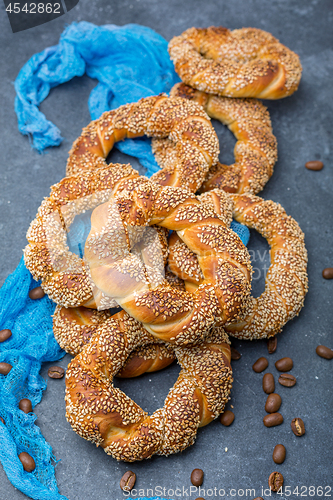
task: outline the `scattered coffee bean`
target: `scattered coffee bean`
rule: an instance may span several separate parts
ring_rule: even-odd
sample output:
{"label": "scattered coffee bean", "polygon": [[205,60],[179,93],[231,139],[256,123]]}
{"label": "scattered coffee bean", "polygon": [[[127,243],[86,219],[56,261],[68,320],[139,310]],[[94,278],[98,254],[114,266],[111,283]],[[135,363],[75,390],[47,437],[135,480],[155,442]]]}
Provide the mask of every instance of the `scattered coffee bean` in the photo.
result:
{"label": "scattered coffee bean", "polygon": [[277,492],[283,485],[284,478],[283,477],[281,473],[277,472],[272,472],[274,473],[271,473],[268,480],[268,484],[271,490],[275,492]]}
{"label": "scattered coffee bean", "polygon": [[221,415],[220,420],[220,422],[225,426],[229,426],[233,423],[235,416],[233,412],[229,410],[227,410]]}
{"label": "scattered coffee bean", "polygon": [[291,358],[289,357],[284,357],[275,362],[275,366],[278,371],[285,372],[290,371],[293,367],[293,362]]}
{"label": "scattered coffee bean", "polygon": [[261,357],[253,364],[252,369],[257,373],[259,373],[263,371],[267,368],[268,364],[268,360],[264,357]]}
{"label": "scattered coffee bean", "polygon": [[120,481],[120,488],[124,491],[131,491],[133,488],[135,484],[136,480],[136,474],[131,471],[127,471],[122,477]]}
{"label": "scattered coffee bean", "polygon": [[5,426],[5,422],[3,418],[1,417],[0,416],[0,420]]}
{"label": "scattered coffee bean", "polygon": [[201,486],[203,482],[204,474],[204,472],[200,469],[194,469],[191,474],[191,481],[194,486]]}
{"label": "scattered coffee bean", "polygon": [[322,274],[323,278],[328,279],[332,279],[333,277],[333,268],[331,267],[327,268],[325,268],[322,272]]}
{"label": "scattered coffee bean", "polygon": [[286,454],[286,450],[284,446],[281,444],[279,444],[274,447],[272,458],[273,456],[273,461],[278,464],[282,464],[284,462]]}
{"label": "scattered coffee bean", "polygon": [[1,362],[0,365],[0,374],[5,375],[7,375],[10,371],[12,369],[12,365],[8,363],[4,362]]}
{"label": "scattered coffee bean", "polygon": [[329,360],[333,358],[333,350],[323,345],[318,345],[316,349],[316,351],[317,355],[321,357]]}
{"label": "scattered coffee bean", "polygon": [[270,337],[267,341],[267,343],[268,353],[271,354],[275,352],[277,348],[277,338],[275,335],[274,337]]}
{"label": "scattered coffee bean", "polygon": [[305,167],[310,170],[317,171],[321,170],[322,169],[324,165],[322,161],[316,160],[314,161],[309,161],[305,163]]}
{"label": "scattered coffee bean", "polygon": [[241,355],[235,348],[231,347],[231,360],[239,360],[241,357]]}
{"label": "scattered coffee bean", "polygon": [[10,329],[4,329],[0,331],[0,343],[4,342],[5,341],[9,338],[11,337],[12,333]]}
{"label": "scattered coffee bean", "polygon": [[30,290],[29,295],[30,299],[37,300],[35,299],[39,299],[43,297],[44,297],[45,293],[41,286],[39,286]]}
{"label": "scattered coffee bean", "polygon": [[280,384],[286,387],[293,387],[296,383],[296,377],[291,374],[284,373],[286,374],[280,374],[278,381]]}
{"label": "scattered coffee bean", "polygon": [[267,373],[263,376],[263,380],[262,383],[263,389],[266,394],[270,394],[274,392],[275,388],[275,384],[274,377],[271,373]]}
{"label": "scattered coffee bean", "polygon": [[280,395],[275,393],[273,393],[268,395],[265,406],[265,411],[269,413],[274,413],[278,412],[282,402]]}
{"label": "scattered coffee bean", "polygon": [[291,427],[293,432],[296,436],[301,436],[305,434],[305,428],[303,420],[300,418],[294,418],[291,423]]}
{"label": "scattered coffee bean", "polygon": [[34,459],[27,453],[25,452],[23,452],[18,455],[18,456],[23,466],[24,470],[28,472],[32,472],[35,468],[36,467]]}
{"label": "scattered coffee bean", "polygon": [[199,497],[194,500],[206,500],[202,497]]}
{"label": "scattered coffee bean", "polygon": [[257,497],[252,500],[265,500],[261,497]]}
{"label": "scattered coffee bean", "polygon": [[32,405],[31,401],[27,398],[23,398],[25,399],[20,400],[19,405],[19,409],[26,413],[32,412]]}
{"label": "scattered coffee bean", "polygon": [[59,379],[63,378],[65,372],[63,368],[58,366],[51,366],[48,370],[48,376],[51,378],[55,379]]}
{"label": "scattered coffee bean", "polygon": [[280,413],[276,412],[277,413],[272,413],[267,415],[263,418],[263,422],[266,427],[271,427],[279,425],[283,423],[283,417]]}

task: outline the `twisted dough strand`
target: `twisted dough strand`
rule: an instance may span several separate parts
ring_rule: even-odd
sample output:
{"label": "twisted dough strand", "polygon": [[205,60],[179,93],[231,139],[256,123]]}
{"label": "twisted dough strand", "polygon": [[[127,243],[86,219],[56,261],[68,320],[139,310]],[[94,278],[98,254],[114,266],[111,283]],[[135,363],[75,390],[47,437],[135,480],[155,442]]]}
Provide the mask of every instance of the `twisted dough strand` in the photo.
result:
{"label": "twisted dough strand", "polygon": [[230,97],[254,97],[266,99],[278,99],[291,95],[298,87],[301,76],[302,67],[298,56],[269,33],[255,28],[244,28],[231,31],[222,27],[210,27],[202,29],[191,28],[171,40],[169,44],[169,53],[176,70],[183,82],[199,90],[214,94]]}
{"label": "twisted dough strand", "polygon": [[[120,184],[111,201],[96,208],[93,213],[91,231],[87,239],[85,249],[85,258],[90,267],[91,277],[97,288],[106,296],[110,296],[133,317],[142,322],[147,330],[160,339],[180,345],[195,342],[217,321],[223,323],[239,314],[249,293],[249,283],[251,272],[248,253],[238,237],[227,226],[211,207],[202,205],[192,193],[172,187],[160,187],[146,179],[138,177]],[[165,280],[156,281],[158,286],[148,284],[140,268],[140,264],[132,255],[120,261],[111,252],[115,246],[114,241],[119,241],[118,229],[114,229],[114,206],[124,224],[132,228],[155,224],[175,231],[186,244],[198,257],[205,280],[193,294],[173,289]]]}
{"label": "twisted dough strand", "polygon": [[[62,349],[74,356],[80,353],[84,347],[104,322],[107,327],[108,322],[122,321],[122,314],[112,314],[111,310],[99,311],[90,308],[82,307],[68,308],[57,306],[53,316],[53,332],[56,340]],[[116,376],[125,378],[136,377],[144,373],[161,370],[171,364],[175,358],[174,349],[169,345],[164,344],[160,341],[156,343],[156,338],[154,343],[145,345],[133,351],[130,355],[120,372]],[[180,290],[185,290],[184,282],[171,273],[167,271],[166,278],[169,284]]]}
{"label": "twisted dough strand", "polygon": [[[53,316],[53,330],[55,338],[62,349],[74,356],[80,353],[86,344],[88,344],[96,332],[103,326],[111,329],[116,322],[123,322],[124,313],[119,313],[112,315],[111,311],[99,311],[89,308],[82,307],[68,308],[57,306]],[[127,359],[126,363],[117,374],[117,377],[128,378],[136,377],[144,373],[156,371],[160,370],[168,366],[175,360],[175,356],[173,348],[167,345],[160,343],[156,343],[156,338],[153,343],[147,344],[133,351]]]}

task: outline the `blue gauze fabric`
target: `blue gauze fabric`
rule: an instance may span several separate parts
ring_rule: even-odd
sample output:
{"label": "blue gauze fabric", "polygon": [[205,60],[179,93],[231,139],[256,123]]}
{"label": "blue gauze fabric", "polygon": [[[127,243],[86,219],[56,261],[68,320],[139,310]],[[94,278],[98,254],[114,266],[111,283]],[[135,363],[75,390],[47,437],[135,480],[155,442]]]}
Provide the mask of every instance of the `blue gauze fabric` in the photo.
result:
{"label": "blue gauze fabric", "polygon": [[[61,36],[59,44],[33,56],[22,68],[15,82],[16,93],[15,106],[20,131],[29,136],[32,146],[40,152],[50,146],[59,145],[62,140],[59,129],[39,111],[38,106],[48,95],[52,88],[85,73],[99,82],[91,93],[88,104],[92,119],[98,118],[103,112],[129,102],[134,102],[143,97],[169,91],[179,79],[174,70],[167,51],[167,42],[159,35],[149,28],[132,24],[121,27],[110,25],[98,27],[86,21],[69,25]],[[46,384],[39,374],[42,362],[59,360],[65,354],[58,346],[53,336],[51,316],[56,306],[46,297],[33,302],[28,296],[29,290],[37,286],[22,260],[16,270],[7,279],[0,291],[0,329],[9,328],[13,333],[11,338],[0,345],[0,361],[10,362],[14,366],[7,376],[0,375],[0,415],[5,421],[5,425],[0,422],[0,459],[7,475],[13,485],[33,499],[48,500],[67,500],[58,491],[55,478],[52,451],[35,423],[36,417],[33,413],[25,414],[17,408],[19,400],[26,397],[32,401],[33,407],[40,401]],[[135,139],[117,143],[116,147],[124,153],[137,157],[150,176],[159,169],[152,154],[149,139]],[[25,472],[17,456],[22,451],[26,451],[35,458],[36,468],[32,473]],[[231,228],[238,233],[243,243],[247,244],[250,230],[234,221]]]}
{"label": "blue gauze fabric", "polygon": [[[39,285],[32,278],[31,273],[26,269],[23,258],[14,272],[9,276],[0,290],[0,329],[9,328],[12,332],[12,336],[4,342],[0,343],[0,362],[10,363],[13,367],[8,375],[0,375],[0,416],[4,419],[5,423],[0,422],[0,460],[9,479],[14,486],[33,499],[44,500],[65,500],[65,496],[59,495],[52,464],[55,460],[52,454],[51,446],[44,439],[39,428],[35,423],[37,416],[33,413],[26,414],[17,408],[19,401],[24,398],[30,399],[33,407],[40,402],[46,383],[39,374],[42,362],[59,360],[65,354],[58,345],[53,335],[51,317],[55,307],[54,303],[46,296],[39,300],[33,300],[28,297],[29,290]],[[18,456],[23,451],[27,452],[35,459],[36,469],[31,473],[25,472]]]}

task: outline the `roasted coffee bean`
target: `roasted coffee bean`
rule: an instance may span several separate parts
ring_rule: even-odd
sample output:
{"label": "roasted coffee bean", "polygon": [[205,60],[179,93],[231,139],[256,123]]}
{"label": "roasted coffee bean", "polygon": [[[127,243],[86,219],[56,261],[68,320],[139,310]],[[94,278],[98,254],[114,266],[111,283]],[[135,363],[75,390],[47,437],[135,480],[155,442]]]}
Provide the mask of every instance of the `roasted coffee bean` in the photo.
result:
{"label": "roasted coffee bean", "polygon": [[39,286],[30,290],[29,295],[30,299],[37,300],[35,299],[39,299],[43,297],[44,297],[45,293],[41,286]]}
{"label": "roasted coffee bean", "polygon": [[267,373],[263,376],[263,380],[262,383],[263,389],[266,394],[270,394],[274,392],[275,388],[275,384],[274,377],[271,373]]}
{"label": "roasted coffee bean", "polygon": [[0,343],[4,342],[5,341],[11,337],[12,333],[10,329],[4,329],[0,331]]}
{"label": "roasted coffee bean", "polygon": [[204,474],[204,472],[200,469],[194,469],[191,474],[191,481],[194,486],[201,486],[203,482]]}
{"label": "roasted coffee bean", "polygon": [[284,446],[281,444],[279,444],[275,446],[272,457],[274,462],[278,464],[282,464],[284,462],[286,454],[286,450]]}
{"label": "roasted coffee bean", "polygon": [[283,423],[283,416],[279,413],[277,412],[266,415],[263,419],[263,422],[266,427],[271,427],[279,425]]}
{"label": "roasted coffee bean", "polygon": [[131,491],[133,488],[135,484],[136,480],[136,474],[131,471],[127,471],[122,477],[120,481],[120,486],[123,491]]}
{"label": "roasted coffee bean", "polygon": [[305,434],[305,428],[303,420],[300,418],[294,418],[291,423],[291,427],[293,432],[296,436],[301,436]]}
{"label": "roasted coffee bean", "polygon": [[58,366],[51,366],[48,370],[48,376],[51,378],[55,379],[59,379],[63,378],[65,372],[63,368]]}
{"label": "roasted coffee bean", "polygon": [[202,497],[198,497],[194,500],[206,500]]}
{"label": "roasted coffee bean", "polygon": [[265,411],[269,413],[274,413],[278,412],[282,402],[280,395],[275,393],[273,393],[268,395],[265,406]]}
{"label": "roasted coffee bean", "polygon": [[329,268],[325,268],[322,272],[322,274],[323,278],[328,279],[332,279],[333,277],[333,268],[331,267],[327,267]]}
{"label": "roasted coffee bean", "polygon": [[231,360],[239,360],[241,357],[241,355],[235,348],[231,347]]}
{"label": "roasted coffee bean", "polygon": [[283,477],[281,473],[277,472],[272,472],[274,473],[271,473],[268,480],[268,484],[271,490],[275,492],[277,492],[283,485],[284,478]]}
{"label": "roasted coffee bean", "polygon": [[220,420],[220,422],[225,426],[230,426],[234,420],[235,416],[233,412],[229,410],[227,410],[221,415]]}
{"label": "roasted coffee bean", "polygon": [[264,357],[261,357],[253,364],[252,369],[257,373],[259,373],[263,371],[267,368],[268,364],[268,360]]}
{"label": "roasted coffee bean", "polygon": [[270,337],[267,341],[267,343],[268,353],[271,354],[275,352],[277,348],[277,338],[275,335],[274,337]]}
{"label": "roasted coffee bean", "polygon": [[296,383],[296,377],[291,374],[284,373],[286,374],[280,374],[278,381],[280,384],[286,387],[293,387]]}
{"label": "roasted coffee bean", "polygon": [[309,161],[305,163],[305,167],[310,170],[317,171],[321,170],[322,169],[324,165],[322,161],[316,160],[312,161]]}
{"label": "roasted coffee bean", "polygon": [[12,369],[12,365],[8,363],[4,362],[1,362],[0,365],[0,374],[5,375],[7,375],[10,371]]}
{"label": "roasted coffee bean", "polygon": [[19,409],[26,413],[32,412],[32,405],[31,401],[27,398],[23,398],[25,399],[20,400],[19,405]]}
{"label": "roasted coffee bean", "polygon": [[18,455],[18,456],[23,466],[24,470],[28,472],[32,472],[35,468],[36,467],[34,459],[27,453],[25,452],[23,452]]}
{"label": "roasted coffee bean", "polygon": [[329,360],[333,358],[333,350],[323,345],[318,345],[316,349],[316,353],[321,357]]}
{"label": "roasted coffee bean", "polygon": [[265,500],[261,497],[257,497],[252,500]]}
{"label": "roasted coffee bean", "polygon": [[0,420],[5,426],[5,422],[3,418],[1,417],[0,416]]}
{"label": "roasted coffee bean", "polygon": [[293,362],[291,358],[289,357],[284,357],[275,362],[275,366],[278,371],[285,372],[290,371],[293,367]]}

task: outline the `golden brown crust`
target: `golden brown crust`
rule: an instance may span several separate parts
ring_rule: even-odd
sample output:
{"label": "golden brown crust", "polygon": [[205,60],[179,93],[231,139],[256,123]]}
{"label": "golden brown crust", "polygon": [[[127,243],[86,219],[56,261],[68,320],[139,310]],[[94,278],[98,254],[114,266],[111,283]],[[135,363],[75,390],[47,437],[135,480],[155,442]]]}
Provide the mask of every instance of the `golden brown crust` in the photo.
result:
{"label": "golden brown crust", "polygon": [[[231,193],[247,193],[256,194],[261,191],[273,173],[273,167],[277,160],[277,142],[272,130],[271,122],[268,110],[261,102],[255,99],[230,98],[212,95],[193,89],[183,83],[174,85],[170,95],[182,97],[200,104],[211,118],[215,118],[228,127],[235,136],[237,140],[234,150],[235,158],[235,163],[231,165],[226,165],[219,162],[211,167],[202,186],[199,191],[208,191],[217,187]],[[153,139],[153,151],[158,162],[162,167],[166,167],[170,162],[174,161],[174,146],[168,139]]]}
{"label": "golden brown crust", "polygon": [[299,58],[295,53],[283,45],[269,33],[256,28],[244,28],[231,31],[222,27],[211,27],[207,28],[191,28],[171,40],[169,44],[169,54],[182,81],[192,87],[205,92],[230,97],[254,97],[266,99],[279,99],[290,95],[297,90],[301,76],[302,68]]}
{"label": "golden brown crust", "polygon": [[[303,306],[305,295],[308,289],[307,264],[307,253],[304,242],[304,235],[297,223],[293,218],[287,215],[281,205],[252,195],[229,195],[233,203],[233,216],[239,222],[258,231],[269,242],[271,263],[267,273],[265,290],[259,298],[250,297],[240,320],[233,321],[225,325],[225,330],[233,336],[243,339],[254,339],[270,337],[281,331],[284,324],[298,314]],[[186,249],[178,237],[174,235],[169,246],[169,259],[172,264],[172,271],[186,281],[186,290],[194,290],[201,282],[200,269],[194,255]]]}
{"label": "golden brown crust", "polygon": [[[85,345],[89,343],[91,339],[104,323],[105,328],[113,326],[116,321],[120,321],[122,317],[118,320],[118,315],[113,315],[108,311],[99,311],[84,307],[68,308],[57,306],[53,316],[53,330],[55,338],[62,349],[74,356],[80,353]],[[133,351],[128,358],[125,364],[117,374],[117,377],[127,378],[136,377],[146,372],[151,372],[160,370],[168,366],[174,361],[175,357],[174,351],[172,347],[156,343],[148,344]]]}
{"label": "golden brown crust", "polygon": [[137,103],[127,104],[105,113],[98,119],[92,122],[83,130],[81,135],[74,143],[69,153],[69,158],[67,164],[67,176],[89,169],[103,168],[107,165],[105,159],[115,143],[124,139],[146,135],[150,137],[168,138],[174,146],[176,151],[174,163],[153,175],[152,179],[159,184],[186,187],[195,192],[201,185],[209,168],[217,162],[219,151],[218,140],[208,117],[201,107],[194,102],[187,102],[177,97],[169,97],[163,95],[140,99]]}
{"label": "golden brown crust", "polygon": [[132,350],[155,340],[139,324],[123,311],[116,315],[119,319],[106,327],[106,322],[102,323],[99,329],[82,351],[70,364],[66,373],[66,418],[79,435],[103,447],[106,452],[118,460],[133,461],[148,458],[156,453],[163,455],[179,452],[194,442],[198,427],[206,425],[220,414],[229,398],[232,381],[232,373],[230,365],[230,352],[228,337],[222,329],[215,330],[201,346],[174,348],[177,358],[182,368],[177,381],[167,396],[164,407],[149,416],[137,405],[121,391],[113,386],[112,378],[122,368]]}

